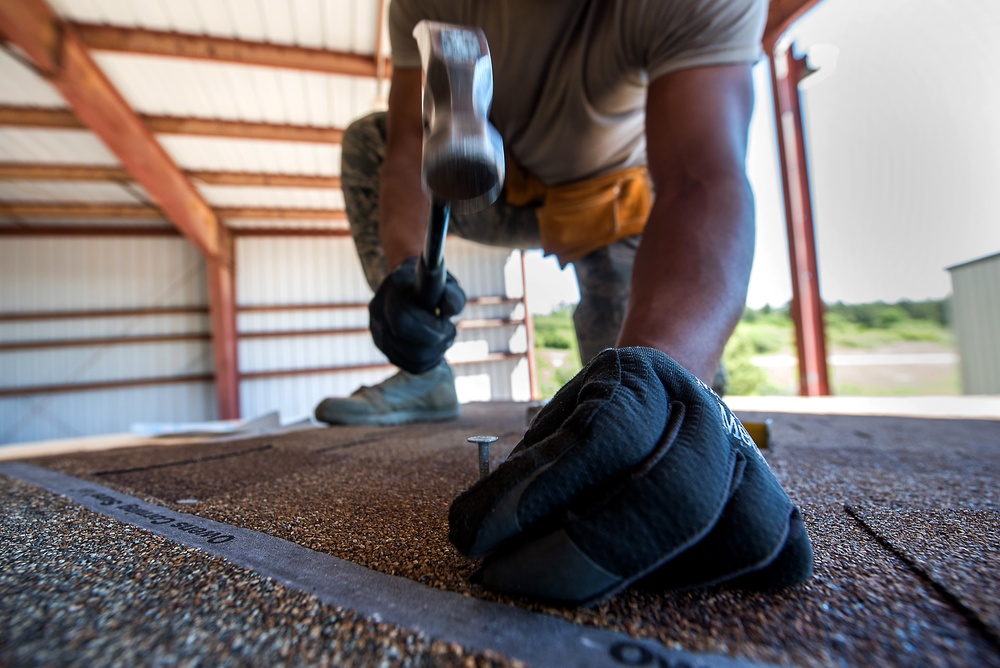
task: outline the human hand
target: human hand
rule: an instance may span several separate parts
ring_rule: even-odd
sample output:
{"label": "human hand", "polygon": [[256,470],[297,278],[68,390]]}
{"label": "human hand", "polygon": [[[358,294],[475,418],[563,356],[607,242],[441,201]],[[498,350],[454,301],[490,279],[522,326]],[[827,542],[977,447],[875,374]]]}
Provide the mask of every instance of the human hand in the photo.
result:
{"label": "human hand", "polygon": [[459,551],[473,559],[483,557],[482,584],[499,591],[567,603],[585,603],[601,600],[646,576],[650,585],[667,588],[699,586],[729,581],[740,586],[769,587],[798,583],[812,572],[812,549],[800,517],[746,431],[717,395],[665,354],[650,348],[605,349],[543,408],[506,462],[455,500],[449,514],[450,538]]}
{"label": "human hand", "polygon": [[370,326],[374,343],[394,364],[411,373],[424,373],[438,365],[455,339],[456,328],[449,318],[460,313],[466,302],[466,296],[454,276],[448,273],[443,294],[437,305],[437,314],[430,312],[420,305],[415,294],[415,272],[418,258],[414,256],[406,260],[383,281],[369,305]]}

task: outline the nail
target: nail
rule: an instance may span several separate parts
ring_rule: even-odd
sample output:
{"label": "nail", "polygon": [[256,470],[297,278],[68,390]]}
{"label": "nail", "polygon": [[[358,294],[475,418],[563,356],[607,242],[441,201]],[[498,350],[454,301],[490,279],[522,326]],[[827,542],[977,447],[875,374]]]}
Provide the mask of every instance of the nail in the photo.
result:
{"label": "nail", "polygon": [[485,479],[490,473],[489,445],[500,438],[497,436],[488,436],[480,435],[467,438],[467,442],[478,444],[479,466],[480,480]]}

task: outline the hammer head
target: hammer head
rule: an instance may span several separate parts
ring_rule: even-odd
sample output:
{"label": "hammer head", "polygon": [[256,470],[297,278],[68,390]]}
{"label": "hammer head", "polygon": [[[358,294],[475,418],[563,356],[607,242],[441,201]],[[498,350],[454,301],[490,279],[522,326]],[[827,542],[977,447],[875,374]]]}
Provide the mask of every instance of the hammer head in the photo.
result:
{"label": "hammer head", "polygon": [[448,202],[456,212],[471,212],[490,206],[498,197],[504,181],[504,159],[502,138],[487,119],[493,96],[492,66],[487,43],[482,30],[424,20],[417,24],[414,34],[420,49],[425,77],[423,103],[424,132],[422,162],[422,177],[424,189],[433,200]]}

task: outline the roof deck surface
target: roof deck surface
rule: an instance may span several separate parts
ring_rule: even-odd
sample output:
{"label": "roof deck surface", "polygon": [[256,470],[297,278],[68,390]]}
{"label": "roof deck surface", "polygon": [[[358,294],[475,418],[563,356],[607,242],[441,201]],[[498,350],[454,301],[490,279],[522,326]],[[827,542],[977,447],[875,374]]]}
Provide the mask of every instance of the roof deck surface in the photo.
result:
{"label": "roof deck surface", "polygon": [[[393,428],[343,427],[309,429],[241,440],[197,442],[72,453],[21,460],[75,478],[61,496],[25,480],[9,462],[0,464],[0,591],[0,664],[124,665],[186,662],[213,664],[331,663],[341,665],[505,665],[549,662],[544,645],[600,628],[615,638],[649,642],[604,657],[609,665],[635,665],[661,657],[659,665],[715,665],[712,661],[801,665],[1000,665],[1000,485],[1000,422],[980,419],[933,419],[793,413],[741,413],[743,420],[774,419],[768,461],[802,511],[815,548],[815,576],[803,586],[767,593],[716,588],[684,592],[654,592],[635,587],[591,608],[558,608],[496,595],[471,582],[477,565],[460,556],[446,539],[449,502],[478,477],[476,453],[465,437],[488,432],[503,436],[493,449],[494,464],[513,448],[525,430],[524,404],[470,404],[456,421]],[[281,557],[247,568],[240,552],[220,553],[207,540],[223,534],[192,529],[188,544],[157,532],[155,511],[137,511],[139,501],[155,506],[162,517],[217,523],[254,532],[355,565],[364,583],[347,594],[324,594],[324,561],[313,568],[321,574],[294,584],[296,565]],[[101,489],[132,514],[94,512],[81,503],[84,494],[100,509]],[[365,608],[371,597],[385,595],[379,607]],[[399,578],[365,580],[371,572]],[[355,582],[338,570],[329,578]],[[462,595],[435,600],[439,591]]]}

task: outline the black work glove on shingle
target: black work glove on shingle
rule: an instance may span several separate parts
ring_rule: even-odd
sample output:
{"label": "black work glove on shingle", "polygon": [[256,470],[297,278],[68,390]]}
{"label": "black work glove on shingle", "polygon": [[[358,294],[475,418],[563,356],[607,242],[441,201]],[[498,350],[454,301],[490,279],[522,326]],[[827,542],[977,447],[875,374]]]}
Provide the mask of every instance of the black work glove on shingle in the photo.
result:
{"label": "black work glove on shingle", "polygon": [[767,588],[801,582],[812,573],[812,549],[800,517],[745,429],[716,394],[664,353],[647,347],[607,349],[596,357],[543,408],[506,462],[455,500],[449,514],[451,540],[466,557],[485,558],[480,574],[484,585],[503,592],[571,603],[586,603],[602,599],[645,577],[645,585],[667,588],[690,587],[730,581],[738,585]]}
{"label": "black work glove on shingle", "polygon": [[411,373],[423,373],[432,369],[440,363],[456,337],[456,328],[449,318],[460,313],[466,302],[466,295],[452,274],[448,272],[444,292],[438,304],[438,314],[428,311],[420,305],[415,295],[415,274],[418,257],[409,258],[383,281],[369,305],[370,327],[375,344],[393,364]]}

